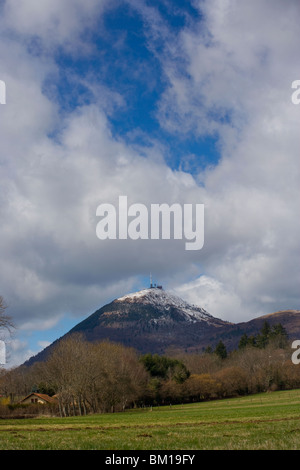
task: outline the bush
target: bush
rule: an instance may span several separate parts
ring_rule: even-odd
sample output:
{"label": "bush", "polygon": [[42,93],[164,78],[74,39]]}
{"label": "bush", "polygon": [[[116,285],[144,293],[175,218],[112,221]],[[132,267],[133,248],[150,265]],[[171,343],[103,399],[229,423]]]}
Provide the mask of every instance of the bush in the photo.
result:
{"label": "bush", "polygon": [[156,354],[153,355],[149,353],[144,355],[140,358],[140,362],[144,365],[145,369],[150,373],[151,377],[158,377],[162,379],[169,379],[173,380],[178,383],[182,383],[188,378],[190,374],[185,365],[180,361],[176,359],[170,358]]}
{"label": "bush", "polygon": [[211,374],[192,374],[184,383],[185,394],[188,400],[194,401],[210,399],[216,397],[219,391],[219,385]]}
{"label": "bush", "polygon": [[227,367],[222,369],[215,374],[215,378],[218,382],[220,387],[220,391],[219,392],[221,397],[226,397],[230,396],[243,395],[247,393],[248,391],[247,375],[244,370],[240,367],[236,366]]}
{"label": "bush", "polygon": [[13,418],[18,419],[24,418],[35,417],[41,415],[45,415],[58,416],[59,414],[58,406],[55,404],[23,404],[19,403],[17,404],[0,405],[0,418],[5,419]]}

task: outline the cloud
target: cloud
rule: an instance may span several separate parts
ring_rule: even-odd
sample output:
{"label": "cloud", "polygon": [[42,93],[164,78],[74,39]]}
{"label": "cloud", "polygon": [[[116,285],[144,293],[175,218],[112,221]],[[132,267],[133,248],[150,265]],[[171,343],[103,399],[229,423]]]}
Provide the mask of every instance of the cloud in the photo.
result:
{"label": "cloud", "polygon": [[166,49],[164,70],[170,83],[160,104],[159,113],[161,124],[172,130],[186,131],[193,130],[200,134],[211,132],[227,131],[228,124],[240,130],[249,120],[252,114],[271,113],[275,101],[282,99],[288,100],[290,83],[297,74],[296,64],[294,59],[298,52],[296,44],[293,39],[297,26],[296,20],[299,9],[297,2],[288,2],[288,7],[277,1],[272,3],[267,0],[246,5],[235,1],[225,2],[214,0],[210,2],[195,2],[203,16],[192,29],[189,25],[182,31],[176,44],[176,52],[172,53],[170,48]]}
{"label": "cloud", "polygon": [[13,339],[7,341],[5,350],[6,354],[5,362],[2,366],[3,369],[10,369],[19,365],[23,363],[38,352],[30,349],[27,342],[19,339]]}
{"label": "cloud", "polygon": [[32,38],[42,41],[43,48],[50,50],[54,46],[64,45],[74,52],[78,47],[83,45],[81,36],[88,28],[92,28],[96,26],[97,19],[101,18],[101,14],[115,3],[104,0],[86,0],[84,3],[79,0],[43,0],[37,4],[34,0],[30,0],[21,3],[16,0],[11,0],[4,3],[3,12],[6,29],[27,39]]}
{"label": "cloud", "polygon": [[241,299],[238,293],[235,292],[232,286],[223,284],[215,278],[204,275],[195,280],[183,284],[175,289],[176,294],[187,300],[191,304],[199,305],[199,300],[201,300],[201,306],[209,312],[213,312],[213,316],[223,318],[233,322],[237,321],[241,321],[240,312],[243,309],[244,316],[254,313],[248,310],[245,311],[245,307],[241,305]]}

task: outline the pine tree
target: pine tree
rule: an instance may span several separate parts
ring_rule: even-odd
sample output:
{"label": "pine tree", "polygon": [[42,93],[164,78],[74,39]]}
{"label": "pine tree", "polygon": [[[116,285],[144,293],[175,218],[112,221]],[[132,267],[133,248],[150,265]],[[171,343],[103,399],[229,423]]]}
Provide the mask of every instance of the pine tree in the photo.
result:
{"label": "pine tree", "polygon": [[245,332],[241,337],[238,345],[238,349],[242,349],[246,347],[249,343],[249,338],[247,334]]}
{"label": "pine tree", "polygon": [[287,345],[288,335],[286,330],[282,325],[281,323],[280,323],[273,326],[270,335],[270,339],[276,342],[277,346],[282,349],[286,347]]}
{"label": "pine tree", "polygon": [[266,321],[265,321],[260,331],[260,335],[259,333],[256,337],[256,344],[259,348],[263,349],[268,345],[270,337],[271,332],[271,328],[268,322]]}
{"label": "pine tree", "polygon": [[221,358],[221,359],[225,359],[227,356],[227,352],[226,347],[222,341],[220,340],[215,349],[215,354]]}

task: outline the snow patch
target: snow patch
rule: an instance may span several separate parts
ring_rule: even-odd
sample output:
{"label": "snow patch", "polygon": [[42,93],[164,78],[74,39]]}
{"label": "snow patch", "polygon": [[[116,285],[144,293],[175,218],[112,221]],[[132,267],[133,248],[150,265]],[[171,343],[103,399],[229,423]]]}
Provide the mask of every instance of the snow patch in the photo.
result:
{"label": "snow patch", "polygon": [[204,309],[200,307],[190,305],[185,301],[175,295],[158,288],[150,288],[148,289],[144,289],[140,291],[128,294],[122,297],[117,299],[116,302],[130,302],[134,303],[143,302],[144,304],[151,305],[162,308],[165,310],[170,310],[170,308],[175,308],[179,310],[183,313],[187,321],[195,322],[200,320],[205,321],[211,321],[215,319]]}

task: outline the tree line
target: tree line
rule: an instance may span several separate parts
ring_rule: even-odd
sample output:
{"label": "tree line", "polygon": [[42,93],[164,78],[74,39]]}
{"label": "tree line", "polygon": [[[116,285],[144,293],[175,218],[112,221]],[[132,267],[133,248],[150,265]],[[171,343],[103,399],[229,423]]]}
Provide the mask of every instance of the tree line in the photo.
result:
{"label": "tree line", "polygon": [[267,391],[300,388],[300,369],[291,362],[291,352],[285,330],[279,324],[272,327],[266,323],[255,337],[242,336],[237,349],[228,353],[224,344],[220,341],[214,349],[208,348],[201,353],[171,352],[165,355],[151,354],[139,355],[134,349],[108,341],[96,343],[87,342],[80,334],[75,334],[59,341],[46,361],[34,364],[29,367],[24,365],[10,370],[2,370],[0,374],[0,395],[9,401],[10,406],[17,406],[18,400],[33,391],[55,396],[57,400],[56,413],[63,416],[120,411],[130,407],[143,407],[164,404],[171,404],[229,397]]}
{"label": "tree line", "polygon": [[[278,348],[283,349],[287,347],[288,343],[288,335],[286,330],[281,323],[275,324],[272,327],[267,320],[265,320],[259,332],[255,335],[251,335],[249,336],[245,333],[243,333],[239,340],[238,347],[240,350],[248,346],[257,347],[255,348],[264,349],[271,343]],[[214,350],[209,345],[205,350],[206,353],[211,353],[213,352],[217,355],[222,359],[225,359],[227,356],[227,350],[225,345],[221,339],[216,346]]]}

